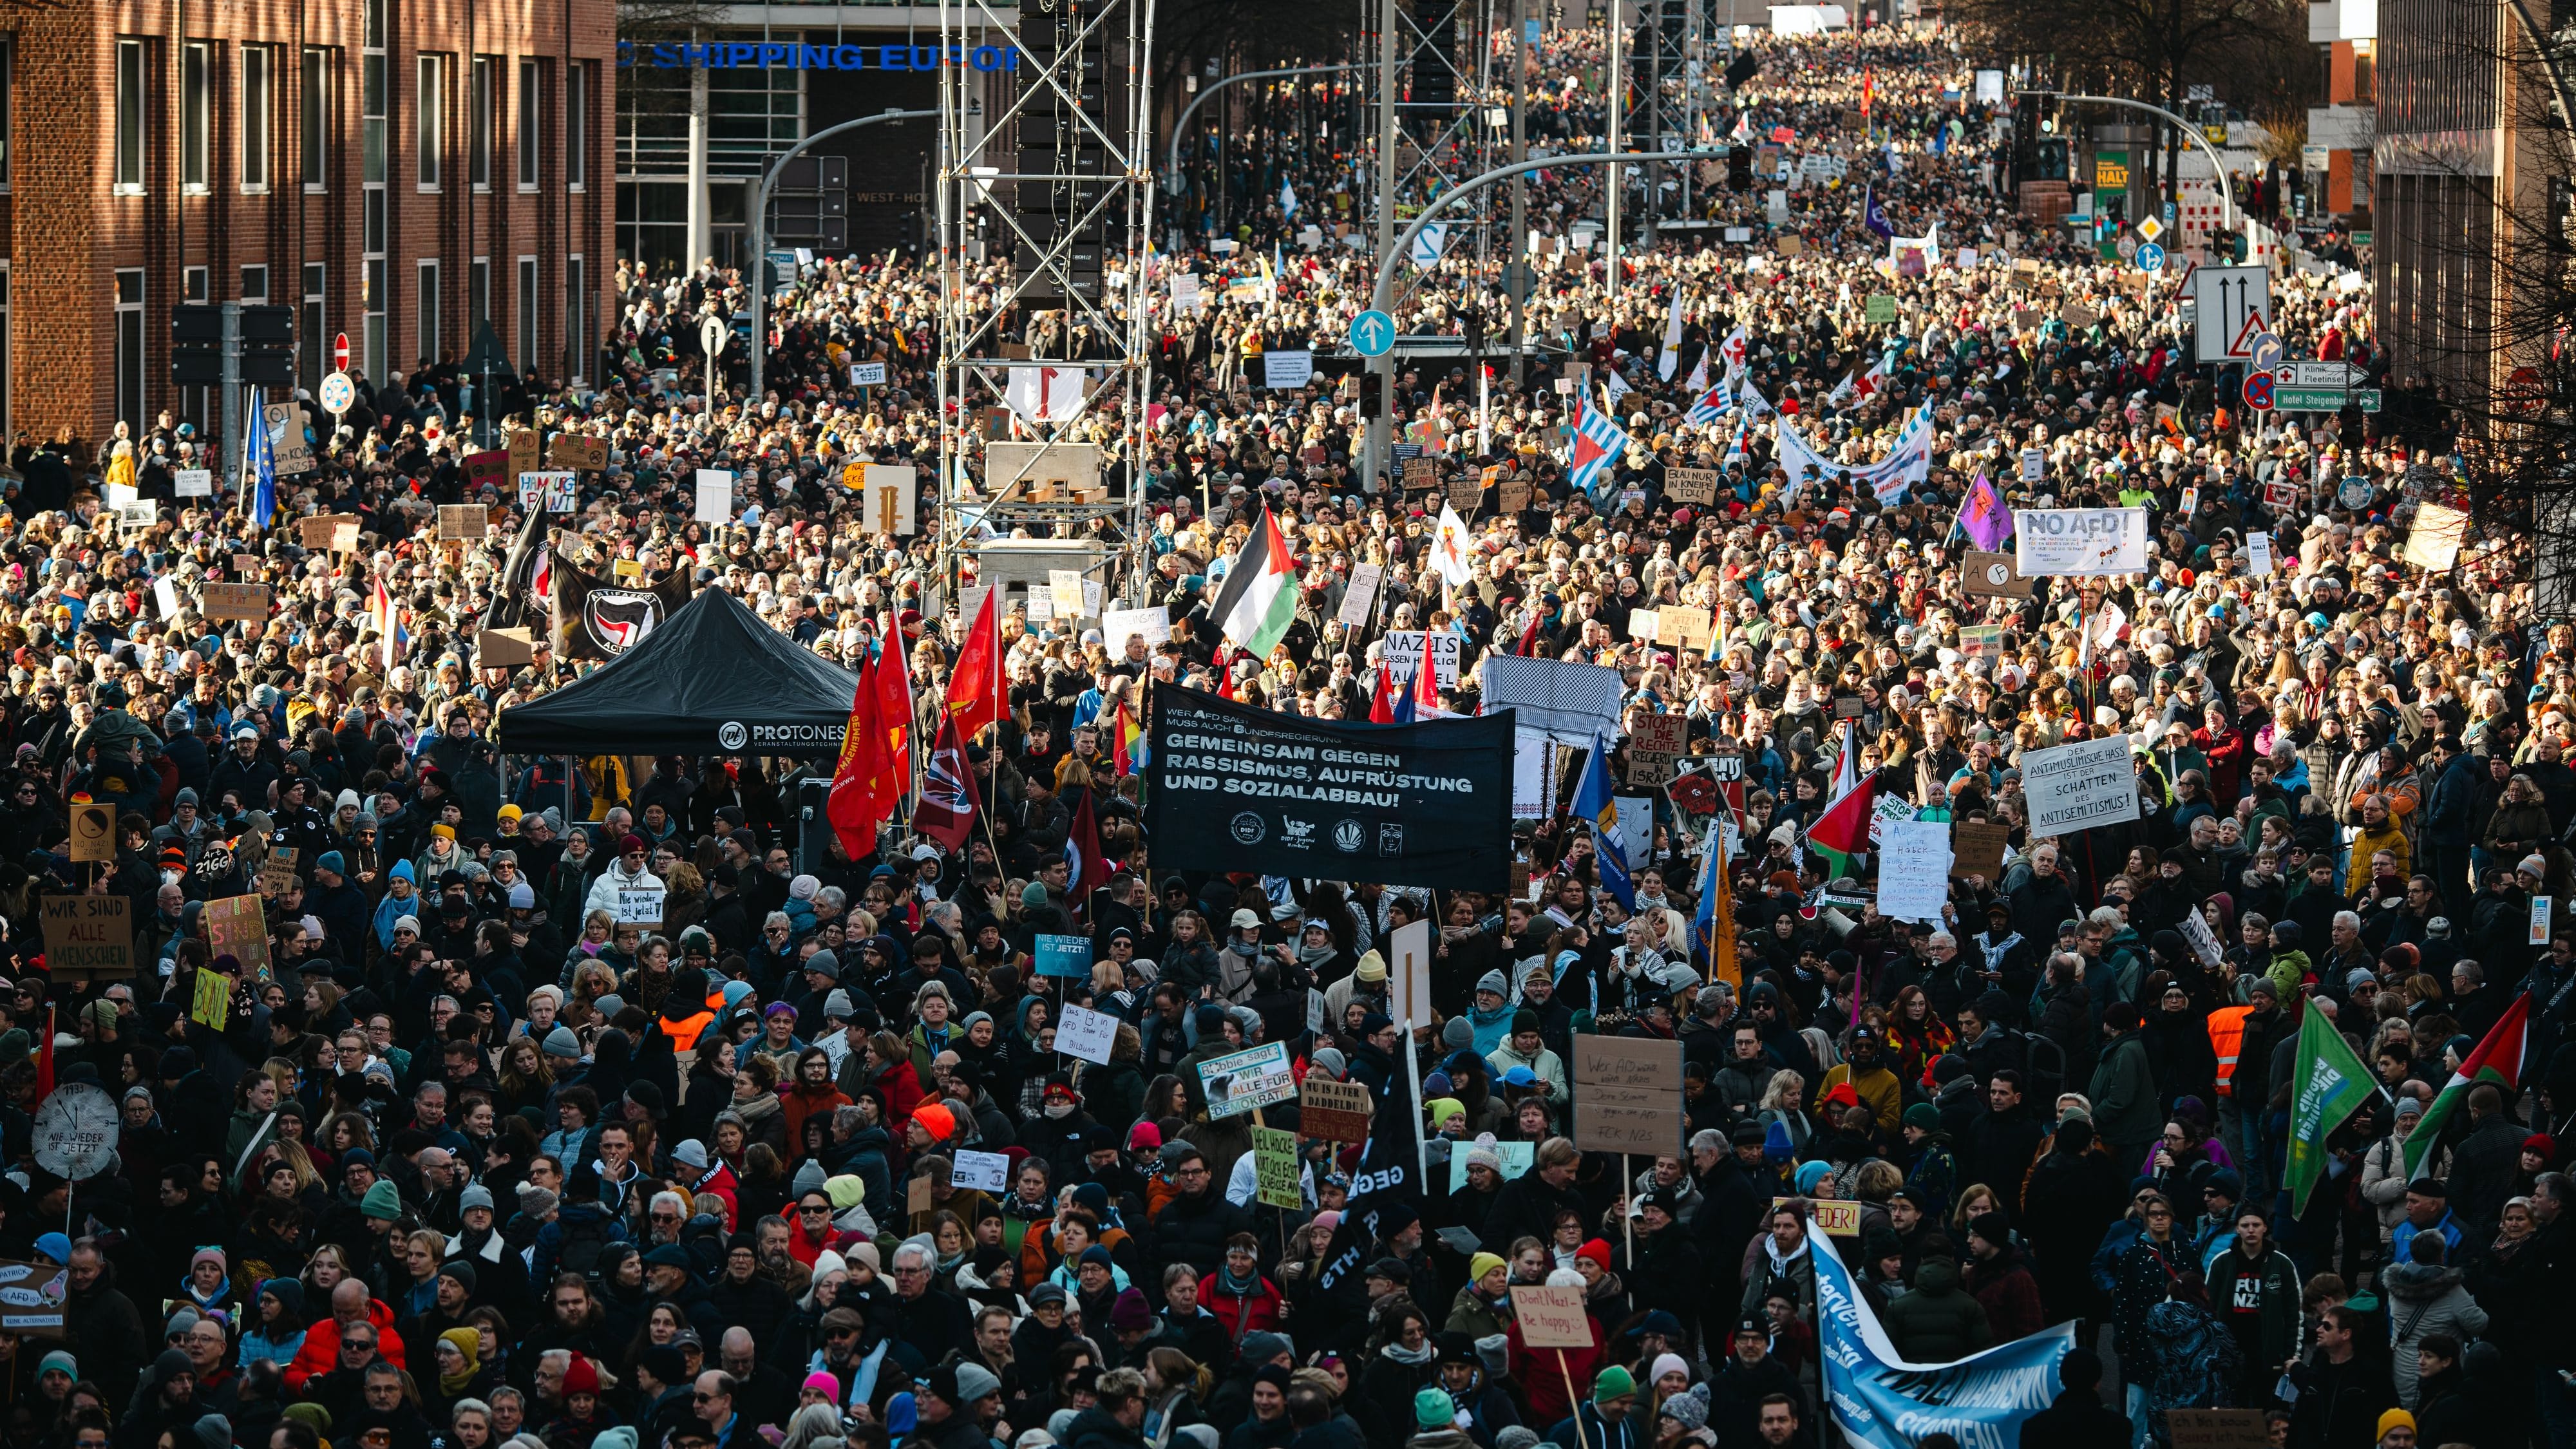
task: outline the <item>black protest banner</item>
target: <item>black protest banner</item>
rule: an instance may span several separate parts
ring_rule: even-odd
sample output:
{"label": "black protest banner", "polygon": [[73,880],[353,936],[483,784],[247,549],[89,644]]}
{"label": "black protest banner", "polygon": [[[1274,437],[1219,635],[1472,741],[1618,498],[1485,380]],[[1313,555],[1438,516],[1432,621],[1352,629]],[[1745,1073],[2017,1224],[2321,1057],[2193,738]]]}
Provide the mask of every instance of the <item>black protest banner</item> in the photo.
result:
{"label": "black protest banner", "polygon": [[558,554],[550,565],[556,652],[564,658],[609,660],[633,647],[686,603],[692,592],[690,574],[677,569],[652,586],[618,580],[604,580],[583,571]]}
{"label": "black protest banner", "polygon": [[1154,690],[1150,713],[1153,787],[1148,794],[1147,823],[1157,864],[1189,863],[1189,868],[1486,891],[1502,890],[1509,859],[1513,713],[1399,725],[1339,724],[1279,714],[1195,690]]}

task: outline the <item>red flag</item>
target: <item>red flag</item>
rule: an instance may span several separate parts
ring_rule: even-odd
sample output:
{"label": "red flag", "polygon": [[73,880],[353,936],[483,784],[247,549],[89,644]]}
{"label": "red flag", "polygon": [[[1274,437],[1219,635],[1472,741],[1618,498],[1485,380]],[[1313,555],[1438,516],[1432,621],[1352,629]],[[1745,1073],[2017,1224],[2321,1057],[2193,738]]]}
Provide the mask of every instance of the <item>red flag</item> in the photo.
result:
{"label": "red flag", "polygon": [[1384,724],[1394,722],[1393,696],[1389,668],[1381,662],[1372,691],[1369,715],[1370,722]]}
{"label": "red flag", "polygon": [[1421,657],[1410,688],[1415,696],[1415,713],[1418,718],[1429,718],[1443,710],[1436,681],[1437,673],[1430,644],[1431,635],[1426,632]]}
{"label": "red flag", "polygon": [[882,766],[886,740],[876,721],[876,684],[863,664],[836,769],[827,796],[827,817],[852,861],[860,860],[873,850],[876,823],[884,817],[877,808],[873,783]]}
{"label": "red flag", "polygon": [[979,787],[964,754],[964,746],[954,716],[945,718],[926,761],[922,791],[912,820],[915,830],[939,840],[951,850],[962,850],[971,831],[974,817],[981,807]]}
{"label": "red flag", "polygon": [[1071,870],[1068,881],[1068,898],[1078,914],[1086,914],[1091,891],[1107,883],[1112,874],[1100,848],[1090,789],[1086,789],[1069,828],[1065,850]]}
{"label": "red flag", "polygon": [[1008,713],[1003,655],[997,609],[998,587],[987,593],[965,637],[947,688],[945,703],[962,736],[971,740]]}
{"label": "red flag", "polygon": [[56,1085],[55,1041],[56,1037],[55,1015],[56,1007],[48,1002],[46,1023],[37,1066],[37,1098],[40,1102],[51,1095]]}
{"label": "red flag", "polygon": [[886,751],[872,780],[871,814],[876,818],[893,818],[911,784],[910,745],[913,717],[908,671],[900,651],[901,639],[899,631],[886,641],[886,647],[874,667],[873,684],[876,726],[886,742]]}

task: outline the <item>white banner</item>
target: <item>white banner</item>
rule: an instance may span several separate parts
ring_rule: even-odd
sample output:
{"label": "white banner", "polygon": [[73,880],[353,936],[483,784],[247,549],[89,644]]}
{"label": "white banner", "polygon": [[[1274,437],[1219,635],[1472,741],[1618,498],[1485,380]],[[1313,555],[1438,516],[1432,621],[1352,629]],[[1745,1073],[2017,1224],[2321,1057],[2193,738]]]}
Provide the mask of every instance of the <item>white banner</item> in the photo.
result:
{"label": "white banner", "polygon": [[1430,639],[1436,686],[1443,690],[1454,689],[1458,682],[1462,641],[1455,633],[1444,630],[1427,633],[1423,631],[1399,631],[1389,633],[1385,638],[1384,657],[1394,678],[1399,681],[1412,678],[1419,666],[1426,636]]}
{"label": "white banner", "polygon": [[2026,752],[2022,759],[2024,791],[2029,803],[2029,833],[2035,837],[2135,819],[2138,801],[2130,740],[2125,734]]}
{"label": "white banner", "polygon": [[2116,575],[2147,572],[2148,512],[2143,508],[2100,508],[2088,509],[2015,510],[2017,572],[2024,578]]}
{"label": "white banner", "polygon": [[1313,375],[1313,353],[1306,349],[1268,351],[1263,354],[1265,387],[1276,390],[1292,389],[1307,386]]}

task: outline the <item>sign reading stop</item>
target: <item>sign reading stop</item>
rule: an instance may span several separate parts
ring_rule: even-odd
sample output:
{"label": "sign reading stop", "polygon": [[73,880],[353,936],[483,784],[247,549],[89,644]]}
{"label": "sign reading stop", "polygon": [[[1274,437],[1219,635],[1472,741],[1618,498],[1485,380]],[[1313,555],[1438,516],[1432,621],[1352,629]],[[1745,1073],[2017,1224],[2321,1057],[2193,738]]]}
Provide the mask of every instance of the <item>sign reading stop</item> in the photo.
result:
{"label": "sign reading stop", "polygon": [[335,335],[332,348],[333,371],[338,372],[345,372],[349,364],[350,350],[348,338],[344,332]]}

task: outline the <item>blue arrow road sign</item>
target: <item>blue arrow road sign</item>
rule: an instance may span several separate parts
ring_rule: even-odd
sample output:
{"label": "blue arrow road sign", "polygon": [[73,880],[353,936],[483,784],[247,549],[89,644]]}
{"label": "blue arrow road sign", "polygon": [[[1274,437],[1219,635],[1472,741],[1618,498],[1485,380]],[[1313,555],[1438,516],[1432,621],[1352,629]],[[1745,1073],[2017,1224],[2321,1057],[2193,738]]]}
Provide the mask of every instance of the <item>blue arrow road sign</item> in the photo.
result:
{"label": "blue arrow road sign", "polygon": [[2160,271],[2165,264],[2166,250],[2154,242],[2140,244],[2133,259],[2141,270],[2151,273]]}
{"label": "blue arrow road sign", "polygon": [[1373,358],[1386,355],[1391,350],[1395,335],[1393,321],[1385,311],[1370,309],[1355,315],[1349,330],[1349,339],[1353,350],[1365,357]]}

